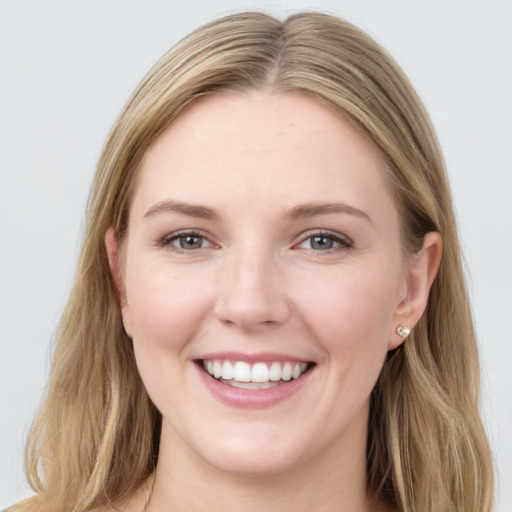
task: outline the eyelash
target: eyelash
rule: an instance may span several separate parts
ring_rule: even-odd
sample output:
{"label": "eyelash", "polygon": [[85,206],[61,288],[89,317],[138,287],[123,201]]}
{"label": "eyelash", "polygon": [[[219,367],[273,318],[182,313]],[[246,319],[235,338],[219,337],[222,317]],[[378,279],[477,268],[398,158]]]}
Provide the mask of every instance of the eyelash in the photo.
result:
{"label": "eyelash", "polygon": [[[354,245],[351,239],[344,235],[333,232],[322,230],[324,231],[316,231],[307,233],[300,242],[294,245],[293,248],[300,248],[300,246],[310,240],[310,247],[305,249],[317,253],[328,253],[344,251],[351,249]],[[180,253],[191,253],[201,249],[209,248],[216,245],[203,234],[194,230],[173,233],[162,238],[158,243],[159,247],[169,248],[174,251]],[[196,248],[188,249],[174,245],[173,242],[177,242],[181,239],[187,238],[196,238],[201,239],[201,246]],[[314,249],[311,245],[314,239],[325,239],[333,243],[334,246],[326,249]],[[206,241],[209,245],[203,247],[202,244]]]}
{"label": "eyelash", "polygon": [[173,242],[188,238],[198,238],[209,243],[210,245],[214,245],[208,238],[201,233],[197,231],[192,230],[190,231],[183,231],[170,234],[166,236],[158,242],[158,247],[170,248],[171,245],[173,251],[184,253],[190,253],[195,251],[198,249],[203,249],[208,247],[200,247],[192,249],[187,249],[182,247],[174,246]]}
{"label": "eyelash", "polygon": [[326,239],[333,242],[336,245],[323,250],[317,249],[312,248],[314,247],[304,248],[307,250],[317,253],[321,252],[328,253],[343,251],[353,248],[353,243],[351,239],[344,235],[339,234],[334,232],[326,231],[316,231],[314,232],[310,232],[302,239],[303,240],[294,246],[297,247],[303,244],[308,241],[310,241],[310,246],[314,239]]}

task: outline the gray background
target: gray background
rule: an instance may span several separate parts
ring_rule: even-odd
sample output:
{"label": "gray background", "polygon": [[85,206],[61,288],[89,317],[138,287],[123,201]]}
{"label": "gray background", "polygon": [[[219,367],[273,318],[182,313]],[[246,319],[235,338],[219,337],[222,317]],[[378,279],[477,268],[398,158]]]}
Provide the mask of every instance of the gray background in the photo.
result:
{"label": "gray background", "polygon": [[512,512],[512,29],[512,1],[366,0],[251,2],[238,1],[90,0],[0,0],[0,507],[30,494],[22,473],[22,451],[26,433],[46,380],[50,341],[69,288],[76,259],[87,191],[102,143],[124,102],[151,65],[176,41],[203,22],[234,10],[255,9],[282,15],[298,9],[315,9],[333,12],[366,29],[394,55],[415,84],[436,125],[447,160],[466,257],[475,318],[483,360],[483,397],[485,418],[499,470],[499,512]]}

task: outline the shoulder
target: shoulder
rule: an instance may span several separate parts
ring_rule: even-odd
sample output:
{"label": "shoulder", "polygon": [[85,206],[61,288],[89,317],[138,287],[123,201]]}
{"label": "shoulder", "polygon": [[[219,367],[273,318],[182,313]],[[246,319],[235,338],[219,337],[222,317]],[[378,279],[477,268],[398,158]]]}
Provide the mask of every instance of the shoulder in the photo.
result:
{"label": "shoulder", "polygon": [[[87,512],[141,512],[145,510],[148,498],[151,492],[152,484],[152,478],[149,478],[130,494],[125,500],[111,504],[102,505],[97,508],[92,509]],[[18,502],[9,507],[4,510],[0,509],[0,512],[41,512],[42,506],[40,496],[36,495]]]}

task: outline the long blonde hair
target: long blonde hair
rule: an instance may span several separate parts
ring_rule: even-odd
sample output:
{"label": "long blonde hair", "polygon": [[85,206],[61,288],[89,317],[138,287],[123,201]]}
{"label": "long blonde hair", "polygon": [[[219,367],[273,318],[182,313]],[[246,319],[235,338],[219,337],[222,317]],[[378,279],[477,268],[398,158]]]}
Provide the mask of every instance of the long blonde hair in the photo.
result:
{"label": "long blonde hair", "polygon": [[441,152],[429,118],[407,78],[388,54],[365,33],[341,19],[318,13],[297,13],[282,22],[262,13],[242,13],[217,20],[193,32],[159,61],[133,94],[111,131],[98,165],[88,205],[84,241],[73,287],[58,330],[47,396],[32,427],[27,444],[26,463],[28,479],[39,497],[12,510],[37,510],[43,512],[81,512],[126,498],[153,473],[157,462],[161,416],[147,396],[136,367],[131,341],[124,331],[104,245],[104,235],[112,225],[121,241],[126,229],[130,199],[140,161],[147,148],[185,108],[200,97],[222,90],[264,89],[276,92],[301,91],[352,121],[382,152],[401,216],[403,245],[410,253],[419,248],[427,231],[440,231],[444,242],[444,252],[439,273],[432,287],[426,312],[404,345],[389,354],[371,399],[367,457],[368,489],[380,501],[403,512],[491,511],[493,499],[493,476],[491,456],[479,414],[479,378],[478,357],[449,188]]}

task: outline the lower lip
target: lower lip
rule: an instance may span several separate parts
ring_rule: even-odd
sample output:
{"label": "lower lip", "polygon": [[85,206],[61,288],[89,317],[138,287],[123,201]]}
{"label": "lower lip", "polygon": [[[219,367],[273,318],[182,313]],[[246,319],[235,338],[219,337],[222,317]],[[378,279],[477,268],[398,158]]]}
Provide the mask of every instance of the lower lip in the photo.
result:
{"label": "lower lip", "polygon": [[299,391],[308,379],[312,371],[309,370],[298,378],[266,389],[254,390],[238,388],[219,382],[197,366],[197,369],[203,382],[209,391],[221,402],[232,407],[254,409],[271,407],[284,400],[290,397]]}

